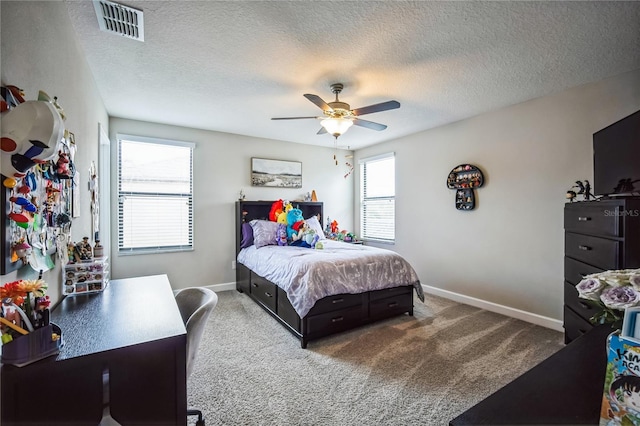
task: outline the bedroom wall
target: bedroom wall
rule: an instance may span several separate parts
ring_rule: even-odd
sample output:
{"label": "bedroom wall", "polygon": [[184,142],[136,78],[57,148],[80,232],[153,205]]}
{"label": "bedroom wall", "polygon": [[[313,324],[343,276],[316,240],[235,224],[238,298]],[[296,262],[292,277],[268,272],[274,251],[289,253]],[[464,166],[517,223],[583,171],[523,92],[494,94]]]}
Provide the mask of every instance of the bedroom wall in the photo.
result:
{"label": "bedroom wall", "polygon": [[[397,240],[393,248],[413,263],[423,285],[431,286],[431,292],[475,304],[480,301],[482,306],[500,311],[503,307],[543,316],[543,324],[559,329],[562,318],[564,237],[563,232],[563,209],[566,192],[576,180],[592,179],[592,133],[640,109],[640,69],[602,81],[573,88],[564,92],[529,101],[448,125],[357,151],[354,160],[391,151],[396,153],[397,186],[396,223]],[[454,191],[446,188],[447,174],[460,163],[474,163],[485,173],[485,185],[476,191],[477,208],[471,212],[455,210]],[[359,188],[355,188],[354,210],[358,211]]]}
{"label": "bedroom wall", "polygon": [[[91,72],[80,48],[63,2],[13,2],[1,1],[0,5],[1,23],[1,85],[9,84],[16,85],[24,90],[26,100],[36,100],[40,89],[56,97],[67,115],[65,127],[74,134],[77,147],[75,163],[80,175],[80,217],[73,219],[71,231],[73,241],[79,241],[91,232],[90,207],[89,193],[87,189],[88,171],[91,161],[98,161],[98,123],[108,127],[108,117]],[[43,277],[49,285],[48,293],[55,304],[61,296],[61,283],[60,262],[56,261],[55,269],[45,273]],[[37,272],[27,266],[17,271],[0,277],[0,284],[18,279],[37,277]]]}
{"label": "bedroom wall", "polygon": [[[305,193],[315,190],[319,201],[324,202],[324,213],[348,229],[352,229],[353,174],[345,179],[346,166],[342,164],[336,166],[333,157],[335,152],[329,139],[326,147],[296,144],[279,141],[116,118],[110,118],[110,138],[112,142],[112,166],[117,164],[117,133],[178,140],[196,143],[194,159],[194,251],[163,254],[117,256],[117,202],[115,191],[112,191],[112,274],[115,279],[141,275],[167,273],[174,289],[197,285],[201,286],[230,283],[235,283],[235,271],[231,269],[231,263],[235,258],[235,202],[238,198],[240,189],[244,191],[247,200],[302,199]],[[251,187],[250,168],[251,157],[269,158],[302,162],[303,187],[299,189]],[[111,188],[117,188],[116,171],[114,167]],[[343,159],[348,152],[340,150],[337,157]]]}

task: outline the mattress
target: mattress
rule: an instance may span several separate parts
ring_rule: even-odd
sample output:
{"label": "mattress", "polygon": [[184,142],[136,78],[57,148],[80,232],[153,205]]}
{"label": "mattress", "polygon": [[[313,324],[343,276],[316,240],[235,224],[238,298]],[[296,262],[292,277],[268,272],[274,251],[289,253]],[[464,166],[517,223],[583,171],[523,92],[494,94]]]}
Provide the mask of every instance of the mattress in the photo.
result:
{"label": "mattress", "polygon": [[240,251],[236,260],[257,274],[277,285],[285,291],[291,304],[302,319],[317,301],[327,296],[339,294],[354,294],[394,287],[410,285],[414,287],[419,298],[424,302],[424,294],[415,270],[403,257],[392,251],[374,247],[329,240],[323,240],[324,249],[319,250],[300,247],[271,245],[258,248],[253,245]]}

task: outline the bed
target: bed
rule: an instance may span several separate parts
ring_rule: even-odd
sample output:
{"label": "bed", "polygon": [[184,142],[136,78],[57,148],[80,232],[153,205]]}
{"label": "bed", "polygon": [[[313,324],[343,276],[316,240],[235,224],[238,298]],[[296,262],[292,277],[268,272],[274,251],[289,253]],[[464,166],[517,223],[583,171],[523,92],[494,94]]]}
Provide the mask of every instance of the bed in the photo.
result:
{"label": "bed", "polygon": [[[321,250],[299,247],[258,244],[258,235],[255,244],[247,244],[242,228],[254,220],[267,221],[273,201],[236,201],[236,290],[248,296],[271,315],[300,340],[301,348],[306,348],[309,341],[358,327],[372,322],[405,314],[413,316],[413,292],[423,301],[424,297],[418,278],[410,264],[394,252],[373,247],[328,240],[321,240],[325,248]],[[323,202],[298,202],[293,205],[302,211],[305,219],[317,217],[321,225],[323,216]]]}

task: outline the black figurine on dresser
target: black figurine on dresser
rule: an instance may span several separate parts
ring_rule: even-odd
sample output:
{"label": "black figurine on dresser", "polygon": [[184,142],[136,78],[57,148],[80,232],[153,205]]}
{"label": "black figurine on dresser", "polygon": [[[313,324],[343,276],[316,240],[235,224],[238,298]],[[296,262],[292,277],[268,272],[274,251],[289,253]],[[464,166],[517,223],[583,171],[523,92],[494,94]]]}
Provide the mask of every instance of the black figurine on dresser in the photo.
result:
{"label": "black figurine on dresser", "polygon": [[565,343],[569,343],[593,327],[589,320],[598,310],[579,299],[575,287],[585,275],[615,269],[640,268],[640,197],[630,197],[604,200],[567,203],[564,208],[565,248],[564,269],[564,317]]}

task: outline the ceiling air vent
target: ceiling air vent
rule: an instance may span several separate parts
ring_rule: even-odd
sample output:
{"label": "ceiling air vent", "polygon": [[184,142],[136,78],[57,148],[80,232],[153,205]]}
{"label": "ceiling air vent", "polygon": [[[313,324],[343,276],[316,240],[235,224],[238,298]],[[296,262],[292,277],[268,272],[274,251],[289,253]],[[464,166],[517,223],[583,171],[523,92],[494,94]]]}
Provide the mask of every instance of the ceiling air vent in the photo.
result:
{"label": "ceiling air vent", "polygon": [[144,26],[143,11],[105,0],[101,0],[93,2],[99,24],[101,30],[136,40],[144,41]]}

